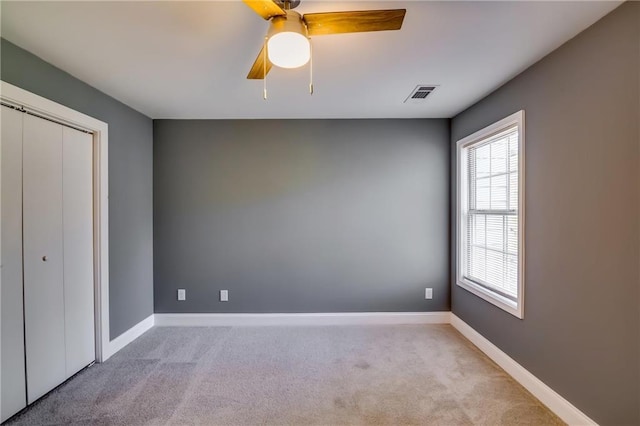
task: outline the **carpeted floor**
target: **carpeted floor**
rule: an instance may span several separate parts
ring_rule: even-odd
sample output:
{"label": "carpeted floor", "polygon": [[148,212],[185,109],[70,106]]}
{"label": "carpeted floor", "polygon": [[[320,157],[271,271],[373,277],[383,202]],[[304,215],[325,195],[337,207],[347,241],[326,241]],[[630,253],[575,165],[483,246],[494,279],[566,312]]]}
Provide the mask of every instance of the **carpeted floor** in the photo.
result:
{"label": "carpeted floor", "polygon": [[563,423],[449,325],[430,325],[423,326],[239,327],[154,328],[103,364],[88,368],[12,420],[11,425],[75,424],[112,425],[370,425],[554,425]]}

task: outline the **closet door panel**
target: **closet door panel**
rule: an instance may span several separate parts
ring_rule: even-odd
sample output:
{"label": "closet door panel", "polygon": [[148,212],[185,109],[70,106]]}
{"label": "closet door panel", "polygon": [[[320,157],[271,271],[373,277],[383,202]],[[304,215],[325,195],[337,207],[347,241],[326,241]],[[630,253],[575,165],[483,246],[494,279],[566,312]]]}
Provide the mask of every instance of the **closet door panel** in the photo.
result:
{"label": "closet door panel", "polygon": [[66,353],[66,376],[69,377],[95,360],[94,317],[93,227],[92,170],[92,136],[74,129],[63,127],[63,181],[64,279]]}
{"label": "closet door panel", "polygon": [[0,180],[1,192],[0,209],[1,225],[0,282],[1,315],[0,398],[0,423],[26,406],[26,392],[24,352],[23,293],[22,258],[22,127],[23,113],[4,106],[1,108],[0,163]]}
{"label": "closet door panel", "polygon": [[62,125],[25,114],[23,137],[23,203],[25,330],[28,403],[32,402],[64,381],[66,377],[65,364],[65,332],[64,309],[63,266],[62,171]]}

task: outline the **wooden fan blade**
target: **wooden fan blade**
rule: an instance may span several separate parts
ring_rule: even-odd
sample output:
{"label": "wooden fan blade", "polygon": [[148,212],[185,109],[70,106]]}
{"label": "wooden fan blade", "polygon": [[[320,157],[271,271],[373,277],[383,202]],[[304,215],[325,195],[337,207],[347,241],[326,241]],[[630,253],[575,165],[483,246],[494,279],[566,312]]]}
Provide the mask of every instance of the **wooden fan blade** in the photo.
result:
{"label": "wooden fan blade", "polygon": [[406,11],[406,9],[397,9],[393,10],[381,10],[359,11],[319,13],[306,14],[303,18],[308,28],[308,32],[309,36],[359,32],[398,30],[401,28]]}
{"label": "wooden fan blade", "polygon": [[268,20],[275,16],[286,15],[285,11],[271,0],[244,0],[245,5],[246,4],[259,15],[266,20]]}
{"label": "wooden fan blade", "polygon": [[[272,67],[272,63],[269,60],[267,56],[267,59],[264,51],[265,47],[263,46],[258,55],[248,75],[247,74],[247,79],[263,79],[268,73]],[[266,58],[266,73],[265,70],[264,61]]]}

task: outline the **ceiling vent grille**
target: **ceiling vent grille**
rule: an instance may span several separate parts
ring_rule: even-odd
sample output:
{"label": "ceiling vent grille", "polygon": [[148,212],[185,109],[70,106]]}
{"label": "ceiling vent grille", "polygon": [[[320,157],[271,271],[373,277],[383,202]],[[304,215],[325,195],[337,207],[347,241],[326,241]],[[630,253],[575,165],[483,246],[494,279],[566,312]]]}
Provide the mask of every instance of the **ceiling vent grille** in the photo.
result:
{"label": "ceiling vent grille", "polygon": [[427,97],[436,89],[437,85],[418,85],[405,100],[404,103],[421,103],[426,100]]}

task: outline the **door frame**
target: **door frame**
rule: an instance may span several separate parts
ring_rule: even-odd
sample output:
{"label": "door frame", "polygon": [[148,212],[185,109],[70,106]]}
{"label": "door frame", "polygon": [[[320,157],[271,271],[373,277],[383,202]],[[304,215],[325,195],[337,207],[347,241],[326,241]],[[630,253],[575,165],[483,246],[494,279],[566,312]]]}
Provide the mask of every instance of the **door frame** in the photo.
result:
{"label": "door frame", "polygon": [[91,133],[93,138],[93,208],[94,260],[94,301],[95,353],[97,362],[104,362],[114,353],[111,348],[109,324],[109,256],[108,197],[108,124],[89,116],[3,81],[0,81],[0,101],[62,124],[85,130]]}

